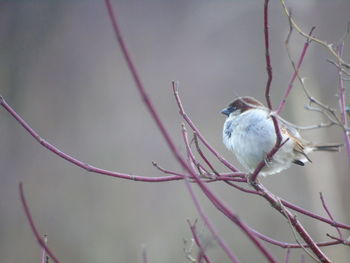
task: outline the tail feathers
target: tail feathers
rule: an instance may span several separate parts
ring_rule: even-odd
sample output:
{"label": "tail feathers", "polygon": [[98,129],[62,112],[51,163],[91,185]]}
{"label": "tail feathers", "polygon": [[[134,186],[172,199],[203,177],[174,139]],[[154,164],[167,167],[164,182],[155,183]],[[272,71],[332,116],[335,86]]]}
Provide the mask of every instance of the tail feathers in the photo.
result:
{"label": "tail feathers", "polygon": [[338,152],[343,145],[344,144],[331,144],[327,145],[315,145],[313,148],[314,151],[323,151]]}

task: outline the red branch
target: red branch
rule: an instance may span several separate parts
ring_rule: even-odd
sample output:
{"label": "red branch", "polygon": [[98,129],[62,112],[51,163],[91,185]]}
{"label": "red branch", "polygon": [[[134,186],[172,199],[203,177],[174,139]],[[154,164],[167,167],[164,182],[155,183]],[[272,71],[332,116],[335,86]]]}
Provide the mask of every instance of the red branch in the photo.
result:
{"label": "red branch", "polygon": [[55,263],[60,263],[60,262],[46,244],[45,240],[43,239],[42,238],[37,229],[35,225],[28,206],[26,200],[23,189],[23,187],[22,183],[19,183],[19,191],[22,204],[28,221],[33,233],[35,236],[39,244],[46,252]]}
{"label": "red branch", "polygon": [[149,177],[133,175],[111,171],[99,168],[86,163],[75,158],[65,153],[60,150],[55,146],[44,139],[32,128],[30,126],[4,99],[1,95],[0,98],[0,104],[4,108],[27,130],[29,134],[43,146],[55,154],[73,164],[77,166],[86,170],[86,171],[124,179],[147,182],[160,182],[178,180],[182,180],[184,177],[176,175],[172,176],[154,177]]}
{"label": "red branch", "polygon": [[[323,195],[321,191],[320,193],[320,198],[323,206],[326,212],[331,220],[334,221],[334,219],[326,203]],[[339,235],[340,239],[344,238],[342,236],[342,234],[339,228],[337,227],[335,227]]]}
{"label": "red branch", "polygon": [[[269,29],[268,18],[268,8],[269,0],[264,0],[264,31],[265,49],[265,53],[266,69],[268,77],[265,89],[265,96],[267,104],[269,109],[272,110],[272,105],[270,97],[270,92],[273,73],[272,75],[272,69],[270,56],[269,45],[269,32],[268,27]],[[275,116],[272,113],[271,116],[274,126],[276,137],[276,142],[274,146],[271,150],[266,156],[266,160],[262,160],[256,168],[252,175],[250,177],[250,182],[255,183],[260,171],[265,167],[266,163],[265,161],[272,159],[274,155],[281,147],[282,137],[278,122]]]}
{"label": "red branch", "polygon": [[[287,98],[289,95],[293,87],[293,84],[297,76],[298,76],[301,65],[305,57],[306,53],[307,50],[311,41],[312,40],[308,39],[307,40],[304,45],[303,49],[298,62],[296,68],[295,68],[287,89],[276,111],[277,116],[278,115],[281,113],[285,106]],[[309,36],[311,36],[313,31],[314,31],[315,27],[311,27],[313,28],[310,31]]]}
{"label": "red branch", "polygon": [[192,121],[187,115],[184,109],[180,99],[178,90],[179,84],[176,80],[172,82],[173,92],[179,109],[179,113],[190,127],[193,131],[212,154],[219,160],[228,168],[232,171],[235,172],[239,172],[238,168],[237,168],[231,164],[214,149],[209,143],[202,135],[199,130]]}

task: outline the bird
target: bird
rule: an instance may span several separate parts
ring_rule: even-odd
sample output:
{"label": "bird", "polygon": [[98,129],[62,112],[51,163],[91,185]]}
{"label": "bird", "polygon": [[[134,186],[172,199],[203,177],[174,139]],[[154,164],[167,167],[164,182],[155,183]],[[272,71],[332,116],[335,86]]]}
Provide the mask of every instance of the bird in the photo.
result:
{"label": "bird", "polygon": [[223,128],[223,143],[228,149],[233,152],[237,159],[249,173],[253,173],[258,165],[265,160],[265,165],[260,171],[259,176],[265,176],[279,173],[284,170],[289,168],[293,163],[302,166],[311,161],[308,154],[314,151],[326,151],[335,152],[340,150],[341,144],[318,145],[308,141],[301,137],[299,131],[288,122],[278,116],[276,117],[282,139],[281,142],[282,146],[278,150],[269,160],[266,155],[272,150],[276,143],[277,137],[272,117],[273,115],[272,111],[266,107],[260,102],[252,97],[245,96],[237,98],[227,107],[220,112],[226,116]]}

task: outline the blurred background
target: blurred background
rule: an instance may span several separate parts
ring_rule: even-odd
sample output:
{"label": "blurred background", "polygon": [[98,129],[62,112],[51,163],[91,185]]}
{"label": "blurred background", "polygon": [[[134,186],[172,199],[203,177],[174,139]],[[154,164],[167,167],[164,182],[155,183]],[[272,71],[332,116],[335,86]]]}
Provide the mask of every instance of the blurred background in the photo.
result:
{"label": "blurred background", "polygon": [[[151,164],[153,160],[165,168],[181,171],[142,102],[118,47],[103,1],[88,0],[84,1],[2,1],[0,7],[0,92],[11,106],[43,137],[65,152],[89,164],[106,169],[145,176],[162,176]],[[89,173],[59,158],[37,143],[2,107],[0,113],[0,262],[40,262],[40,250],[25,217],[19,198],[18,183],[22,181],[31,211],[40,233],[48,235],[49,245],[62,262],[141,262],[142,245],[146,247],[149,262],[186,262],[184,239],[191,240],[191,235],[186,219],[195,220],[198,216],[183,182],[147,183],[130,181]],[[181,119],[171,91],[171,80],[180,80],[180,92],[186,111],[210,143],[229,160],[238,166],[237,162],[222,144],[221,132],[224,118],[219,112],[237,95],[251,95],[263,101],[266,79],[263,37],[263,1],[142,0],[112,1],[125,38],[146,88],[178,148],[184,152],[180,130]],[[283,198],[326,217],[318,193],[323,192],[334,217],[341,222],[350,223],[349,193],[350,175],[345,150],[336,154],[316,153],[311,156],[313,163],[304,167],[294,166],[281,174],[264,178],[263,183],[269,190]],[[295,242],[287,221],[263,200],[232,189],[222,183],[214,183],[209,186],[248,224],[268,236],[286,242]],[[349,20],[350,2],[346,0],[320,1],[298,1],[289,4],[296,20],[305,31],[316,25],[315,35],[330,43],[336,42],[344,34]],[[273,70],[272,103],[277,106],[293,72],[284,45],[289,26],[279,1],[275,0],[270,3],[270,39]],[[337,70],[326,59],[333,59],[323,47],[312,44],[308,52],[300,74],[306,78],[305,84],[312,94],[332,107],[337,107]],[[264,262],[264,259],[241,231],[219,212],[197,191],[200,200],[221,234],[242,262]],[[298,82],[289,98],[283,117],[299,125],[311,125],[324,121],[319,114],[303,110],[307,100]],[[303,136],[317,142],[342,142],[343,137],[339,127],[305,132]],[[335,228],[297,215],[316,241],[327,241],[326,233],[336,234]],[[208,252],[214,262],[228,262],[227,257],[215,244],[201,222],[198,226],[205,241],[213,243]],[[350,250],[343,245],[322,249],[336,262],[348,262]],[[294,32],[290,46],[293,57],[297,59],[305,40]],[[285,254],[284,250],[267,244],[268,248],[282,261]],[[291,262],[299,262],[304,250],[293,250]],[[208,154],[218,171],[228,171]],[[345,59],[349,60],[349,42],[345,49]],[[312,262],[306,255],[306,262]]]}

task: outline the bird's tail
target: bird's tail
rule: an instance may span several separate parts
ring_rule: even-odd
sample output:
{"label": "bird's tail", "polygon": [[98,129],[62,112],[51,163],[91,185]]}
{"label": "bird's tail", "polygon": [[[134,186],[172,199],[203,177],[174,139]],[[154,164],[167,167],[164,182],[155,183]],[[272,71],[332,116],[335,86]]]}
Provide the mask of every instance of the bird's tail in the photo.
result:
{"label": "bird's tail", "polygon": [[313,148],[314,151],[323,151],[338,152],[343,145],[344,144],[330,144],[326,145],[314,145]]}

